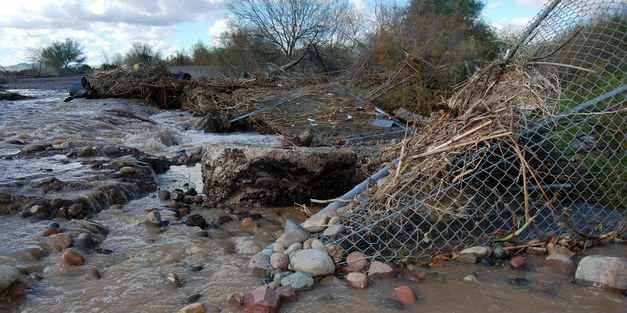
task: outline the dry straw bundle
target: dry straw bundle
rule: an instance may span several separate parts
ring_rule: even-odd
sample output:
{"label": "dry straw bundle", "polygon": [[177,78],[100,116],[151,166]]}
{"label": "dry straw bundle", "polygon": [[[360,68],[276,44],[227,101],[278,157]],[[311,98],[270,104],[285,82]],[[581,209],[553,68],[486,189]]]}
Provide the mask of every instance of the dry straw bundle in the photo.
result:
{"label": "dry straw bundle", "polygon": [[149,65],[136,68],[118,68],[113,70],[98,72],[91,77],[91,85],[96,90],[99,97],[124,97],[141,98],[145,95],[142,92],[142,85],[146,84],[151,85],[155,84],[165,78],[172,78],[167,68],[167,64],[156,62]]}
{"label": "dry straw bundle", "polygon": [[[526,110],[532,108],[537,112],[547,112],[542,95],[556,91],[556,85],[550,80],[531,72],[524,64],[511,61],[507,63],[495,63],[477,72],[462,86],[454,94],[447,103],[448,109],[441,114],[435,115],[425,128],[418,129],[398,144],[386,150],[384,158],[399,157],[399,162],[393,166],[392,173],[378,188],[373,197],[375,204],[370,206],[378,211],[371,214],[396,214],[401,210],[407,209],[404,202],[397,200],[408,195],[422,199],[429,198],[422,207],[430,212],[419,212],[424,216],[429,216],[436,220],[462,218],[466,217],[467,205],[459,205],[459,195],[462,191],[451,186],[476,171],[484,160],[483,152],[497,145],[503,145],[516,152],[520,162],[520,172],[525,183],[533,181],[534,175],[518,145],[517,133],[526,126]],[[525,207],[527,219],[529,219],[528,203]],[[457,205],[451,205],[453,198],[457,198]]]}

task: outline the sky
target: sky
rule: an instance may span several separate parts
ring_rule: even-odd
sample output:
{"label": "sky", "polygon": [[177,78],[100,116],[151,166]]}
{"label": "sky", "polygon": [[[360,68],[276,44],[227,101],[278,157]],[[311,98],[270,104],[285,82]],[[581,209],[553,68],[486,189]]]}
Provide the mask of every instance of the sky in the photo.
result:
{"label": "sky", "polygon": [[[217,45],[217,38],[223,31],[228,30],[228,12],[225,8],[225,0],[27,0],[0,0],[0,65],[7,66],[28,62],[29,51],[48,46],[53,42],[71,38],[80,43],[87,57],[87,64],[98,65],[112,58],[115,53],[125,53],[134,42],[144,42],[150,45],[163,56],[172,55],[178,51],[188,51],[199,40],[209,46]],[[547,0],[483,0],[485,5],[483,15],[484,21],[501,30],[514,31],[522,29],[540,10]],[[401,4],[408,0],[349,0],[365,15],[375,1],[394,1]]]}

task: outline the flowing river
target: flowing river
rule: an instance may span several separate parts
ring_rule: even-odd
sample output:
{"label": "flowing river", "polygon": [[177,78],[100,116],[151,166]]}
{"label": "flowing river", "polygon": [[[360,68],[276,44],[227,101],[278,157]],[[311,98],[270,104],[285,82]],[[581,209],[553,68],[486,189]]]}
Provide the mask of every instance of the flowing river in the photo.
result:
{"label": "flowing river", "polygon": [[[171,224],[160,228],[142,224],[149,208],[165,208],[166,204],[153,192],[122,205],[104,209],[90,218],[110,231],[100,246],[100,251],[87,254],[85,265],[71,266],[62,261],[62,252],[54,250],[41,254],[42,233],[50,221],[16,216],[0,216],[0,264],[10,264],[26,270],[29,285],[23,297],[0,302],[0,312],[176,312],[188,303],[202,302],[213,312],[243,312],[242,308],[224,306],[224,297],[231,292],[247,292],[261,284],[261,279],[245,273],[251,254],[249,248],[262,248],[273,242],[281,233],[283,224],[288,218],[302,223],[305,217],[298,207],[282,208],[217,208],[203,210],[200,214],[208,220],[230,215],[235,220],[204,232],[195,227],[187,227],[165,209],[160,211]],[[66,92],[47,90],[18,90],[24,94],[34,95],[38,99],[19,101],[0,101],[0,187],[3,192],[31,195],[40,191],[28,188],[28,182],[54,177],[60,180],[83,180],[93,176],[93,168],[62,154],[53,154],[37,158],[14,158],[24,146],[48,143],[54,146],[125,146],[155,156],[171,157],[204,148],[211,143],[240,143],[280,146],[281,137],[255,134],[209,134],[196,130],[195,124],[201,119],[187,112],[159,110],[132,100],[111,99],[63,101]],[[626,296],[595,288],[575,284],[572,278],[557,273],[543,265],[544,256],[529,256],[524,269],[511,269],[506,261],[492,266],[443,261],[430,267],[416,266],[410,270],[423,277],[422,283],[393,278],[374,282],[366,289],[353,289],[341,278],[330,277],[318,282],[312,290],[299,292],[299,300],[282,304],[281,312],[396,312],[400,310],[382,302],[396,286],[407,284],[416,291],[418,302],[403,309],[410,312],[627,312]],[[169,171],[156,177],[158,188],[167,190],[193,188],[202,191],[201,165],[171,166]],[[595,248],[587,252],[627,258],[627,250],[621,245]],[[261,215],[254,228],[244,227],[237,219],[244,213]],[[72,228],[72,221],[57,219],[62,228]],[[516,285],[509,283],[515,278],[525,278],[529,283]],[[167,279],[174,274],[180,279],[179,287]],[[463,281],[464,276],[476,275],[478,282]]]}

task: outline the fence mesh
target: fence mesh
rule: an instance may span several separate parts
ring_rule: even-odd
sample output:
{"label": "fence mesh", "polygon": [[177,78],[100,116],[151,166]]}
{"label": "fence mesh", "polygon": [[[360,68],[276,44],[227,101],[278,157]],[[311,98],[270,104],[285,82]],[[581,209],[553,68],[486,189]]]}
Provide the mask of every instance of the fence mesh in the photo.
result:
{"label": "fence mesh", "polygon": [[477,72],[449,101],[447,111],[432,119],[429,127],[418,130],[387,152],[397,160],[388,166],[390,174],[379,182],[371,181],[368,189],[335,213],[341,216],[344,232],[324,240],[342,245],[348,252],[358,250],[369,257],[388,260],[402,258],[424,258],[478,244],[489,244],[505,235],[515,233],[514,239],[524,242],[553,234],[592,237],[612,233],[624,239],[627,160],[625,154],[627,129],[625,95],[627,90],[626,63],[627,4],[623,1],[593,1],[566,0],[550,2],[529,25],[516,46],[512,48],[504,59]]}

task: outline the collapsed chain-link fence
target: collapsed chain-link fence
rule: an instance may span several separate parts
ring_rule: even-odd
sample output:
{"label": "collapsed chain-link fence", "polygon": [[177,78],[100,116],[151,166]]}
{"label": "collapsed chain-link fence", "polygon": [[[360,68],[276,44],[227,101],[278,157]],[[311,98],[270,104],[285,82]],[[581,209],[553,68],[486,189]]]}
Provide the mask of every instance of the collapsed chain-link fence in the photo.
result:
{"label": "collapsed chain-link fence", "polygon": [[368,189],[335,213],[342,215],[343,233],[325,240],[341,244],[348,251],[359,250],[369,257],[384,259],[427,257],[477,244],[487,244],[513,233],[513,239],[525,242],[545,235],[570,233],[576,236],[600,236],[613,231],[622,238],[626,219],[625,208],[627,173],[627,159],[625,155],[627,127],[625,97],[627,91],[626,62],[627,4],[623,1],[562,0],[550,2],[530,24],[515,47],[510,50],[503,60],[476,73],[450,101],[448,111],[433,119],[430,126],[418,131],[390,150],[390,154],[399,157],[389,167],[389,176],[377,182],[370,180]]}

